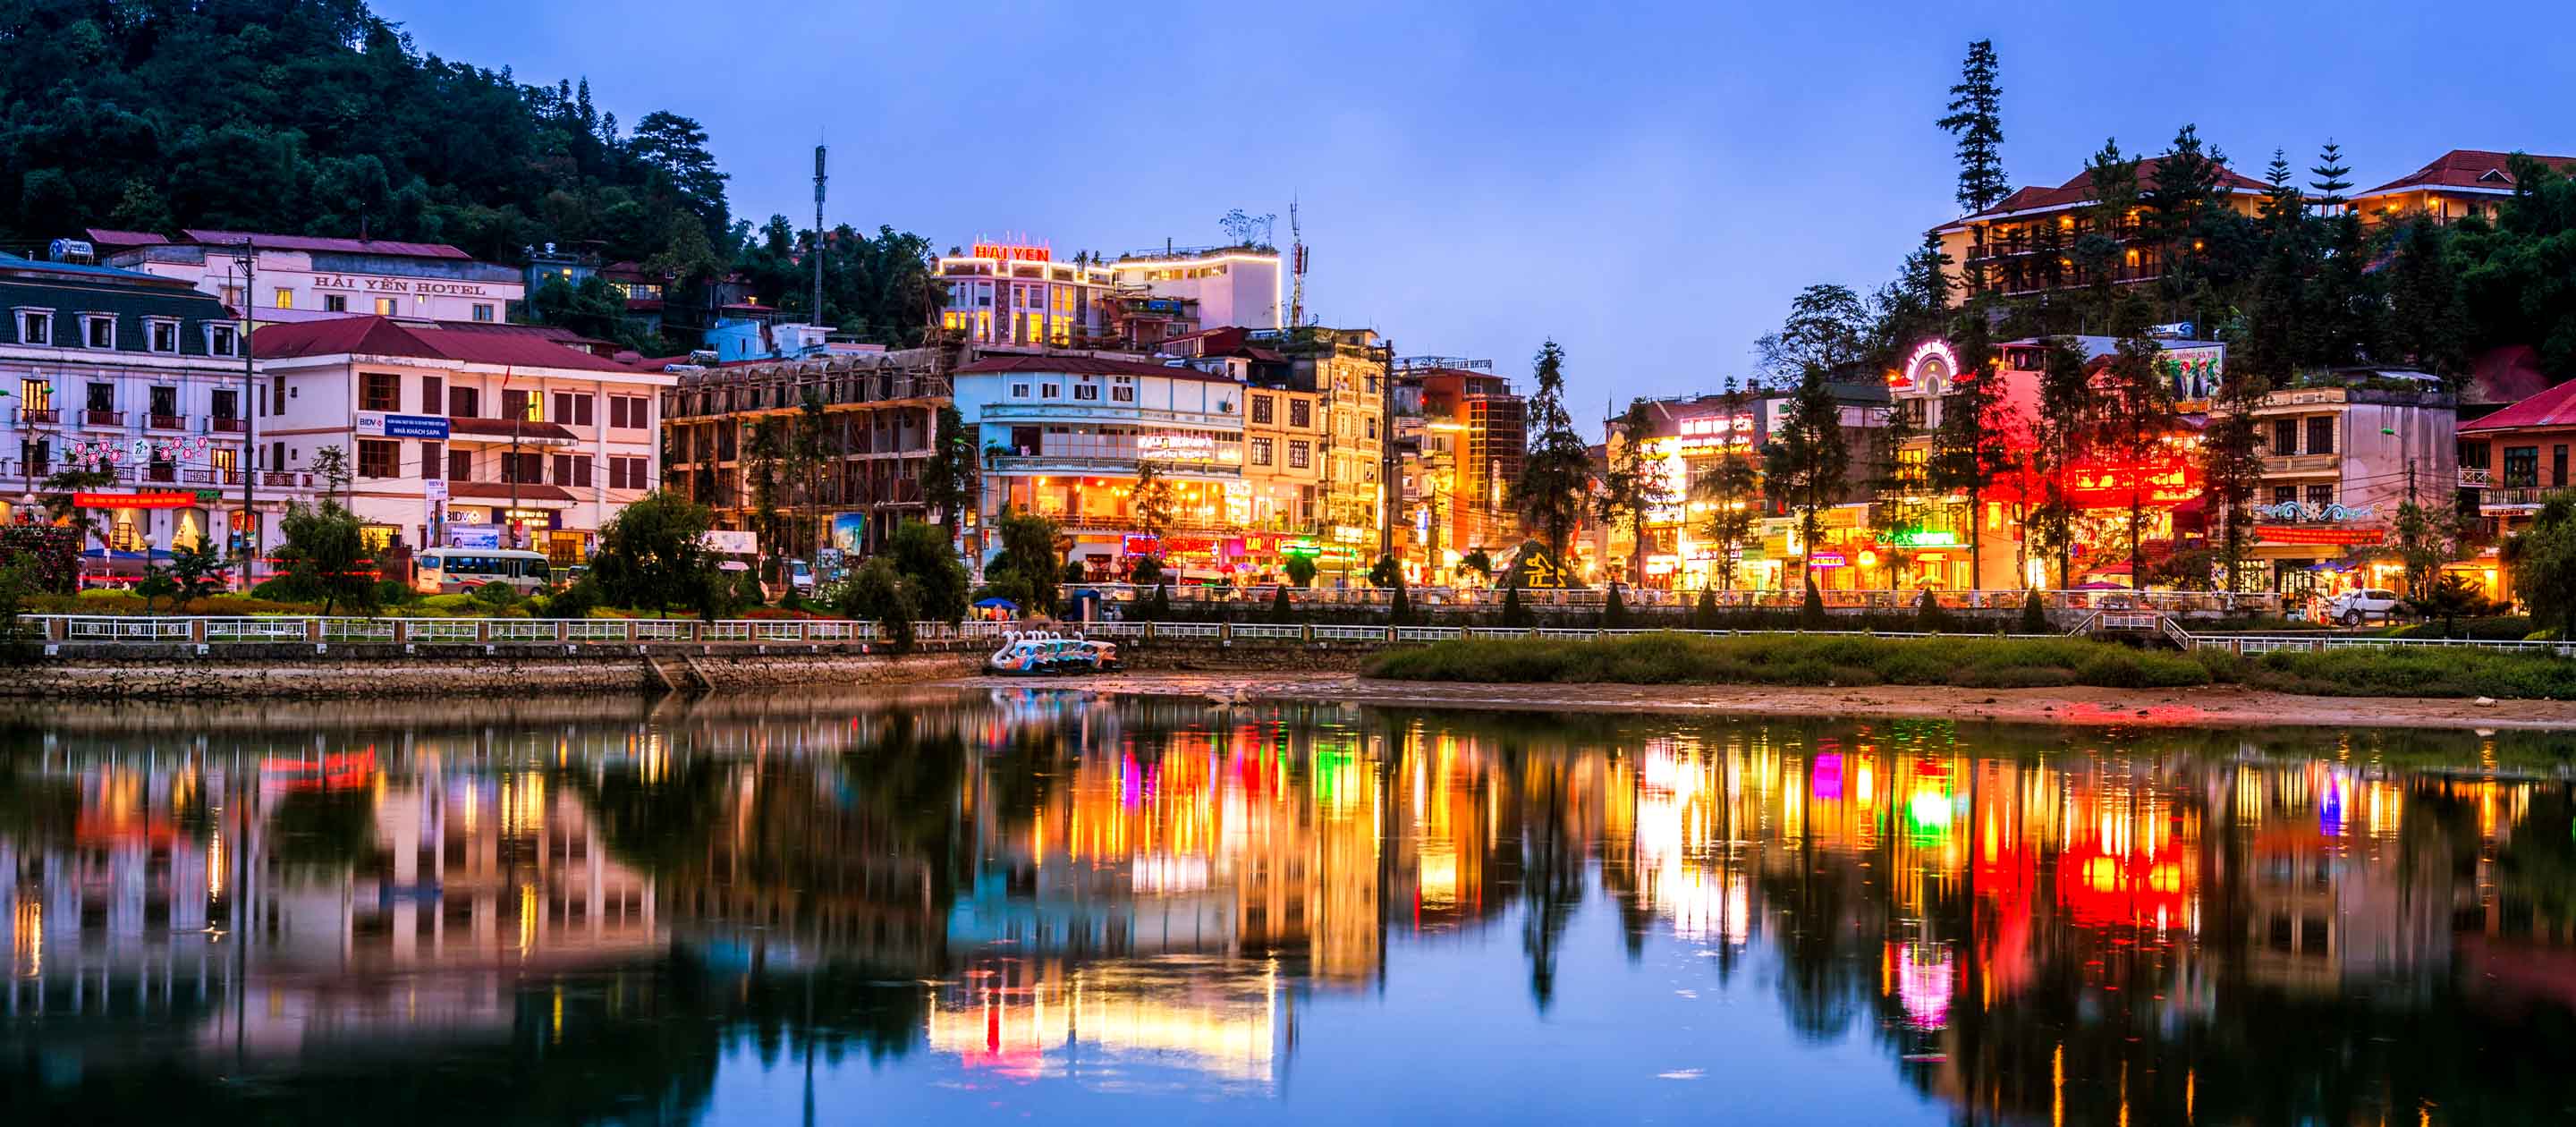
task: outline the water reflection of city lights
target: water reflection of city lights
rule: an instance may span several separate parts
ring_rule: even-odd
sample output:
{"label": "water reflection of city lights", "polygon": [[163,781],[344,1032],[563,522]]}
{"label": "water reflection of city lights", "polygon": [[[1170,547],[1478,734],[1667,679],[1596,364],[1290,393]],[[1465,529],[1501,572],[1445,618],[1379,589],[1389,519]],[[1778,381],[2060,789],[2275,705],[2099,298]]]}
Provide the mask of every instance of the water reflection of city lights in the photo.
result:
{"label": "water reflection of city lights", "polygon": [[1930,943],[1898,944],[1897,991],[1909,1025],[1920,1031],[1937,1031],[1947,1026],[1958,971],[1952,953],[1946,944]]}

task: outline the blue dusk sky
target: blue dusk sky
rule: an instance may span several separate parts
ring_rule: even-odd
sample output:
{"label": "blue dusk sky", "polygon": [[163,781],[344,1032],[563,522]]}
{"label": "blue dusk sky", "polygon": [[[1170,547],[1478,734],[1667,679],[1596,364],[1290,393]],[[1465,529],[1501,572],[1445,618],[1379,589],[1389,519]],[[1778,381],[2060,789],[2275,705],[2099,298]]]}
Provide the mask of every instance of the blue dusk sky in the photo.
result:
{"label": "blue dusk sky", "polygon": [[822,133],[833,148],[829,222],[917,231],[939,248],[1012,233],[1070,252],[1214,243],[1225,211],[1276,212],[1283,245],[1291,196],[1300,199],[1312,261],[1307,303],[1326,324],[1377,327],[1405,353],[1481,356],[1522,381],[1544,337],[1568,348],[1572,406],[1589,434],[1608,401],[1707,389],[1752,369],[1752,346],[1805,284],[1839,281],[1865,293],[1888,278],[1925,230],[1957,215],[1951,138],[1934,127],[1969,40],[1991,37],[2000,56],[2007,171],[2015,185],[2066,181],[2107,135],[2151,155],[2188,121],[2250,176],[2281,146],[2304,172],[2321,141],[2339,139],[2363,188],[2407,174],[2451,147],[2576,154],[2576,8],[2551,0],[2482,5],[1885,4],[1025,5],[380,0],[376,8],[430,51],[544,82],[587,76],[598,103],[628,123],[665,108],[707,126],[738,216],[811,218],[810,148]]}

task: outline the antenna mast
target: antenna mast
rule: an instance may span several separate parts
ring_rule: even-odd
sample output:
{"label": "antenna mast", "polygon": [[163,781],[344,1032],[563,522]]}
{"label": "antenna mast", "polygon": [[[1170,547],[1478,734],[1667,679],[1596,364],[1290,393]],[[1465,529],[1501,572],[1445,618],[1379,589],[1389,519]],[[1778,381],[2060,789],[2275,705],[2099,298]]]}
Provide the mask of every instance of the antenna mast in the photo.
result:
{"label": "antenna mast", "polygon": [[1307,249],[1303,242],[1298,202],[1292,197],[1291,214],[1292,242],[1291,255],[1292,278],[1288,328],[1297,328],[1304,324],[1303,291],[1307,268]]}
{"label": "antenna mast", "polygon": [[826,146],[819,144],[814,149],[814,177],[816,216],[813,251],[814,263],[813,301],[810,319],[818,328],[824,324],[823,301],[824,208],[826,193]]}

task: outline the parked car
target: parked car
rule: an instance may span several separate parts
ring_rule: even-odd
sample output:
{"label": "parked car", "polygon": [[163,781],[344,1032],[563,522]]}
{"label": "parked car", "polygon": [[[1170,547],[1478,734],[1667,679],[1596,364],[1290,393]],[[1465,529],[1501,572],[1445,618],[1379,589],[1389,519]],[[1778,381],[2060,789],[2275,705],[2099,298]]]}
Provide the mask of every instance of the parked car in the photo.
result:
{"label": "parked car", "polygon": [[2325,620],[2348,626],[2359,626],[2368,618],[2388,619],[2399,607],[2400,599],[2396,591],[2385,589],[2354,589],[2337,594],[2326,605]]}
{"label": "parked car", "polygon": [[788,582],[800,597],[810,597],[814,592],[816,585],[816,576],[814,568],[805,560],[792,558],[783,562]]}

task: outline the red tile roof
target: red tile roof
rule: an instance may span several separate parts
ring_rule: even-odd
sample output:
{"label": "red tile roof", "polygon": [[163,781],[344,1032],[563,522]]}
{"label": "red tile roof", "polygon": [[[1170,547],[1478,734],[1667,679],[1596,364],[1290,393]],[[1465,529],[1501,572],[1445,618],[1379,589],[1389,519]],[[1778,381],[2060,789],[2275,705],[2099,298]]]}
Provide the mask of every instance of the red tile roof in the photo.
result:
{"label": "red tile roof", "polygon": [[959,367],[958,375],[1019,372],[1147,376],[1233,383],[1230,377],[1210,374],[1196,369],[1086,356],[996,355]]}
{"label": "red tile roof", "polygon": [[[2361,193],[2356,198],[2427,188],[2460,188],[2510,191],[2515,185],[2508,168],[2510,153],[2455,148],[2411,174]],[[2534,159],[2560,172],[2576,171],[2576,157],[2543,156],[2533,155]]]}
{"label": "red tile roof", "polygon": [[[1999,217],[2020,212],[2063,207],[2088,202],[2095,199],[2090,172],[2086,170],[2055,188],[2031,186],[2022,187],[1994,206],[1966,217],[1962,221]],[[2238,193],[2262,193],[2268,190],[2265,184],[2221,167],[2219,180],[2222,189]],[[2153,191],[2161,158],[2144,158],[2137,163],[2137,182],[2142,192]]]}
{"label": "red tile roof", "polygon": [[351,316],[312,321],[274,324],[258,328],[253,339],[253,353],[260,358],[304,357],[346,354],[415,357],[509,366],[624,372],[634,369],[549,339],[485,331],[412,327],[377,316]]}
{"label": "red tile roof", "polygon": [[2576,428],[2576,380],[2569,380],[2472,422],[2463,424],[2457,429],[2461,435],[2531,428]]}
{"label": "red tile roof", "polygon": [[89,241],[100,247],[123,248],[165,244],[169,241],[158,233],[138,232],[98,228],[87,228],[84,233]]}
{"label": "red tile roof", "polygon": [[462,260],[471,260],[472,256],[457,247],[447,244],[317,237],[204,229],[183,229],[182,234],[189,243],[238,246],[247,238],[258,248],[298,251],[311,251]]}

